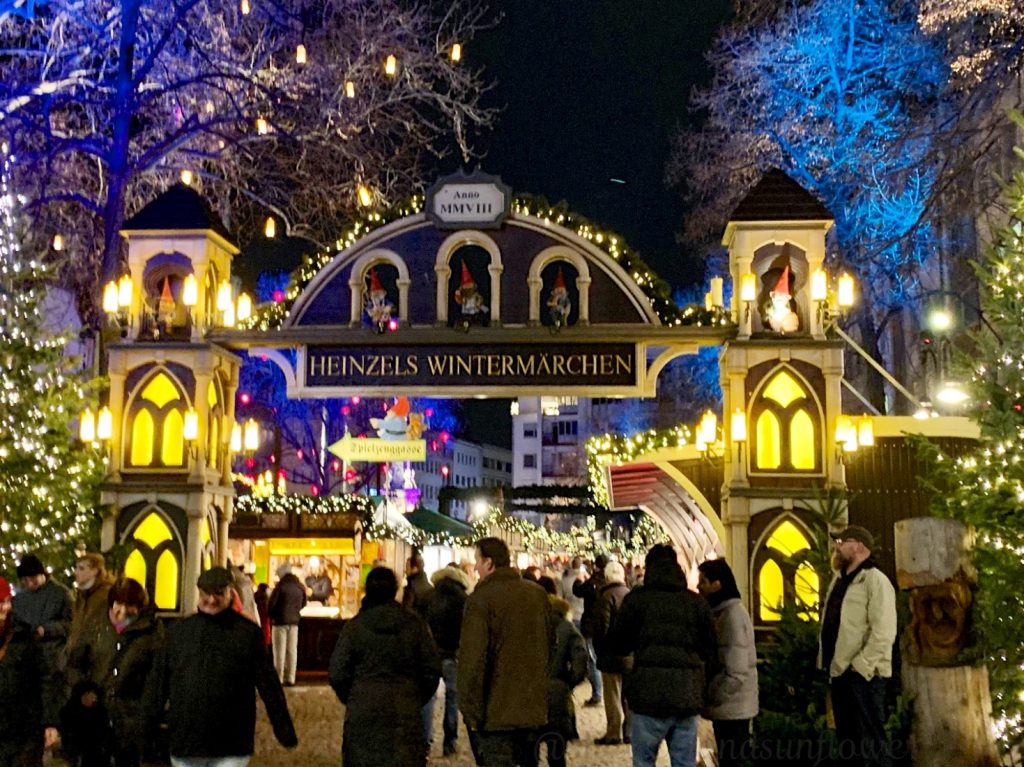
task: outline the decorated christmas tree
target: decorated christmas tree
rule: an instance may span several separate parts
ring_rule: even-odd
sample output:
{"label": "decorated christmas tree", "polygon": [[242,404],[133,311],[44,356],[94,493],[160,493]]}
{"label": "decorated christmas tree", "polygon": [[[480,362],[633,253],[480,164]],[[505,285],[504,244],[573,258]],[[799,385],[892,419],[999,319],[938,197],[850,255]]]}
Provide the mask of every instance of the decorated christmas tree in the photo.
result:
{"label": "decorated christmas tree", "polygon": [[47,327],[41,306],[47,290],[47,270],[43,264],[20,250],[15,227],[15,198],[9,186],[9,158],[7,144],[2,145],[3,167],[0,177],[0,574],[11,577],[18,559],[29,551],[37,552],[46,564],[58,570],[74,561],[75,549],[93,541],[99,523],[95,510],[95,489],[103,461],[97,451],[75,439],[71,425],[86,402],[87,388],[77,369],[77,361],[63,354],[68,337]]}
{"label": "decorated christmas tree", "polygon": [[979,574],[973,616],[978,657],[988,665],[997,735],[1004,748],[1020,741],[1024,728],[1024,641],[1024,597],[1020,573],[1024,572],[1024,170],[1020,170],[1006,187],[1008,222],[994,234],[983,263],[978,266],[984,326],[975,334],[973,354],[963,362],[970,376],[972,415],[980,425],[981,437],[976,449],[954,460],[937,453],[939,473],[947,486],[955,490],[936,499],[941,511],[967,524],[977,532],[974,562]]}

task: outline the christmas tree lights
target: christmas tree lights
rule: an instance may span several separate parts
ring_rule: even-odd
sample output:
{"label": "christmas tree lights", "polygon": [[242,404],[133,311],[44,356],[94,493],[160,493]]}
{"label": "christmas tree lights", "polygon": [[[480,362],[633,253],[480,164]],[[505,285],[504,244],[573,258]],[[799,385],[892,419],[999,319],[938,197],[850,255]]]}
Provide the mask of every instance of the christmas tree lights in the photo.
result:
{"label": "christmas tree lights", "polygon": [[74,440],[72,422],[87,403],[88,392],[74,361],[63,353],[68,337],[45,326],[41,306],[46,290],[47,271],[41,260],[22,254],[15,232],[15,199],[9,187],[9,149],[3,144],[3,169],[0,175],[0,574],[12,575],[17,561],[27,552],[37,552],[46,564],[58,570],[74,563],[76,547],[94,546],[99,517],[94,510],[96,488],[103,462],[98,450]]}

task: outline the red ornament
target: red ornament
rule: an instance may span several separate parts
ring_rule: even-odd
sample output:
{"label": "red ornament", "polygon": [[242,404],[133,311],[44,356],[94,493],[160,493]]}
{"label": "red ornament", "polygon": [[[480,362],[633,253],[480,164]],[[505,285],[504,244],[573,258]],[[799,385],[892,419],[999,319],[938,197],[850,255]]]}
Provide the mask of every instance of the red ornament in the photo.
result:
{"label": "red ornament", "polygon": [[242,392],[239,397],[241,404],[246,405],[251,402],[251,398],[248,393]]}
{"label": "red ornament", "polygon": [[310,488],[311,495],[314,497],[318,497],[320,493],[320,488],[316,485],[311,485]]}
{"label": "red ornament", "polygon": [[341,415],[346,416],[346,417],[350,415],[351,411],[351,409],[348,405],[344,405],[341,409]]}
{"label": "red ornament", "polygon": [[285,293],[281,290],[275,290],[272,295],[272,300],[273,298],[274,303],[282,303],[285,298]]}

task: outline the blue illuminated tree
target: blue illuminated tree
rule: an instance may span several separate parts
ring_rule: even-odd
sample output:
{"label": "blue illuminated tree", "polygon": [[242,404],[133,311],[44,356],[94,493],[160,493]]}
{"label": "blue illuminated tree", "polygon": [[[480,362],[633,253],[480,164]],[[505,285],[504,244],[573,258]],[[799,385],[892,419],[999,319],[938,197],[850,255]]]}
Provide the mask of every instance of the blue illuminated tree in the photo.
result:
{"label": "blue illuminated tree", "polygon": [[[921,31],[916,3],[905,0],[811,0],[763,4],[722,33],[708,59],[714,75],[710,86],[694,95],[693,108],[706,114],[703,130],[678,135],[669,176],[686,184],[693,213],[686,224],[689,239],[705,242],[720,233],[731,209],[769,167],[779,167],[823,202],[837,219],[832,257],[857,275],[865,297],[854,320],[861,340],[875,358],[896,369],[906,360],[885,358],[889,339],[901,333],[888,326],[912,322],[922,294],[921,275],[934,266],[937,248],[934,222],[949,211],[947,201],[967,183],[960,176],[970,170],[984,142],[974,142],[987,123],[981,118],[999,94],[996,87],[953,88],[946,41]],[[956,197],[957,206],[983,205],[985,201]],[[879,405],[883,398],[879,380],[869,393]]]}

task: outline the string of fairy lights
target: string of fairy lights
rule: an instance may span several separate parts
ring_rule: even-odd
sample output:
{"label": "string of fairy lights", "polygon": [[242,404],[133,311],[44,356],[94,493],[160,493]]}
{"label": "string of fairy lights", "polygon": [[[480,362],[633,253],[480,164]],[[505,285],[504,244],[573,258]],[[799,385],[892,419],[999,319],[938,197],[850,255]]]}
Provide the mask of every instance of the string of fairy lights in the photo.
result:
{"label": "string of fairy lights", "polygon": [[[552,206],[542,199],[523,196],[515,199],[511,206],[512,213],[518,216],[534,218],[547,226],[556,225],[566,228],[599,248],[618,263],[633,278],[664,325],[724,326],[731,324],[729,312],[721,307],[706,308],[695,304],[680,308],[671,300],[669,288],[623,240],[619,235],[599,227],[583,217],[565,210],[562,205]],[[331,248],[305,257],[302,264],[293,272],[280,300],[261,304],[247,321],[238,325],[243,328],[265,330],[280,328],[287,318],[294,302],[306,287],[324,267],[366,235],[396,220],[421,213],[425,203],[423,196],[417,195],[402,204],[383,211],[373,211],[344,229]]]}
{"label": "string of fairy lights", "polygon": [[605,506],[610,504],[609,490],[605,468],[612,465],[619,465],[630,462],[636,457],[659,449],[679,447],[694,443],[695,431],[687,425],[678,425],[665,429],[652,429],[629,436],[611,433],[602,435],[595,435],[586,441],[586,449],[590,484],[596,502]]}
{"label": "string of fairy lights", "polygon": [[[379,506],[385,499],[350,494],[346,495],[316,497],[303,495],[243,496],[235,500],[235,517],[256,514],[355,514],[359,519],[361,535],[368,541],[400,540],[410,546],[472,547],[477,539],[493,534],[495,530],[520,536],[523,549],[528,551],[589,557],[602,550],[614,552],[627,559],[642,557],[653,544],[669,540],[667,535],[654,519],[645,514],[639,516],[628,539],[617,538],[610,522],[599,531],[596,519],[588,515],[583,525],[574,525],[567,531],[557,531],[538,526],[525,519],[506,514],[499,505],[488,504],[486,511],[469,524],[473,531],[461,535],[451,532],[424,530],[413,525],[395,525],[380,520]],[[604,543],[596,542],[600,536]]]}
{"label": "string of fairy lights", "polygon": [[2,144],[3,164],[0,174],[0,568],[0,572],[9,572],[25,553],[45,547],[59,554],[85,538],[95,519],[89,496],[103,462],[97,451],[72,441],[70,424],[90,394],[82,379],[75,373],[75,361],[63,354],[69,335],[44,326],[41,304],[46,293],[48,271],[41,260],[23,255],[15,231],[16,200],[9,185],[11,158],[7,144]]}

